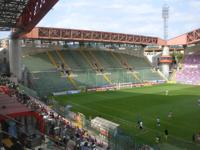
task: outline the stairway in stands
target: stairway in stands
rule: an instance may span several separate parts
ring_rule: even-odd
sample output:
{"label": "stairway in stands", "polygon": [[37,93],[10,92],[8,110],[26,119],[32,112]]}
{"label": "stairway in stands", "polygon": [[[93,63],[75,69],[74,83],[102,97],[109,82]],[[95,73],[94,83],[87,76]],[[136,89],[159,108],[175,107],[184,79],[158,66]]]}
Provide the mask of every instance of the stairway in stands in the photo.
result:
{"label": "stairway in stands", "polygon": [[117,53],[111,52],[111,53],[114,59],[115,57],[116,61],[118,61],[121,66],[129,72],[126,73],[130,73],[134,80],[136,80],[136,82],[140,82],[141,83],[142,82],[138,75],[137,76],[137,72],[133,71],[133,67],[129,65],[129,64],[125,58],[119,53]]}
{"label": "stairway in stands", "polygon": [[85,60],[96,73],[97,74],[102,74],[102,75],[104,79],[108,84],[112,84],[112,82],[108,76],[104,73],[104,68],[102,64],[100,62],[91,51],[84,51],[80,50],[81,55],[82,55]]}
{"label": "stairway in stands", "polygon": [[112,84],[112,81],[111,80],[105,72],[105,70],[103,66],[99,60],[98,60],[96,56],[95,58],[95,55],[91,52],[93,51],[89,51],[89,53],[96,63],[98,67],[99,65],[100,71],[103,75],[104,79],[110,84]]}
{"label": "stairway in stands", "polygon": [[[66,62],[60,51],[61,50],[57,50],[55,51],[57,55],[57,62],[55,58],[56,57],[54,53],[54,57],[49,50],[47,53],[47,54],[52,64],[57,68],[58,68],[60,67],[58,61],[60,62],[61,60],[62,64],[64,64],[64,68],[66,69],[69,74],[67,77],[67,80],[70,81],[71,84],[73,85],[74,89],[78,89],[77,83],[75,81],[73,77],[73,72],[72,72],[70,67],[69,66]],[[62,77],[64,74],[65,73],[62,73]]]}

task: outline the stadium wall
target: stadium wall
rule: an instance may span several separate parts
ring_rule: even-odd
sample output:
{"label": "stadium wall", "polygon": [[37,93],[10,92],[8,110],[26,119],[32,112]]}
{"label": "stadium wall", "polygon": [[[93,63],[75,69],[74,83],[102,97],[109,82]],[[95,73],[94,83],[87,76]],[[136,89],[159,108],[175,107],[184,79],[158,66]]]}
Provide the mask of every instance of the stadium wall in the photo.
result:
{"label": "stadium wall", "polygon": [[76,48],[64,48],[61,46],[51,46],[49,47],[22,47],[22,52],[23,56],[30,55],[34,55],[39,53],[43,53],[47,51],[55,51],[56,49],[69,50],[73,50],[71,49],[78,50],[95,50],[112,51],[117,52],[119,53],[126,54],[138,57],[144,57],[144,48],[132,49],[116,49],[100,48],[96,48],[84,47],[80,48],[82,47]]}
{"label": "stadium wall", "polygon": [[191,53],[192,52],[196,53],[199,52],[200,52],[200,44],[196,44],[198,45],[189,45],[185,50],[185,55],[187,55]]}

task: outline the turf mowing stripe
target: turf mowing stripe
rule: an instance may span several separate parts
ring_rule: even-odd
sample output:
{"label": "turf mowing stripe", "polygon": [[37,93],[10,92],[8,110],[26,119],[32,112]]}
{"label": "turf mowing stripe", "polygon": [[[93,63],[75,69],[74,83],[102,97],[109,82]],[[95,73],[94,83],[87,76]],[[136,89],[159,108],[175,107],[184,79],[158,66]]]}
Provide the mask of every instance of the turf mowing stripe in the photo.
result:
{"label": "turf mowing stripe", "polygon": [[135,134],[136,137],[139,136],[147,134],[149,131],[147,130],[143,131],[139,132],[141,133]]}
{"label": "turf mowing stripe", "polygon": [[[169,126],[178,128],[181,127],[176,125],[163,120],[159,120],[162,122],[163,122],[163,124],[169,125]],[[118,111],[118,109],[113,109],[115,108],[108,107],[104,105],[98,104],[94,104],[100,106],[101,107],[116,111]],[[141,117],[146,119],[144,120],[155,121],[155,118],[143,116]],[[183,129],[188,130],[188,128],[191,128],[188,126],[189,127],[185,126],[183,127],[182,125],[181,128],[185,128]],[[124,110],[123,110],[124,112],[126,111]],[[128,111],[127,111],[128,113],[130,112]],[[120,110],[119,112],[121,112]]]}
{"label": "turf mowing stripe", "polygon": [[[145,93],[142,91],[142,93],[134,93],[137,92],[141,92],[141,91],[134,91],[133,93],[134,88],[132,89],[127,90],[119,90],[119,91],[124,92],[128,91],[128,93],[132,93],[133,95],[128,96],[124,96],[121,98],[129,98],[133,97],[132,98],[140,96],[150,94],[148,95],[154,94],[158,94],[160,93],[161,95],[165,95],[165,91],[166,89],[165,89],[162,91],[161,92],[159,88],[158,90],[160,91],[158,93],[157,91],[149,93],[146,90],[146,93]],[[101,100],[95,99],[97,100],[92,100],[92,102],[88,101],[90,102],[85,102],[84,104],[97,102],[102,101],[102,102],[104,101],[108,101],[113,100],[113,97],[110,98],[109,96],[109,99],[107,95],[102,95],[102,93],[100,92],[95,92],[97,93],[93,93],[90,95],[100,97],[106,100],[99,99]],[[180,91],[181,90],[189,88],[187,87],[181,87],[181,88],[170,90],[169,91],[168,97],[169,96],[171,96],[170,92],[171,93],[172,93],[176,91]],[[149,87],[143,87],[148,89],[151,90],[152,90],[153,87],[157,88],[159,87],[157,86],[153,86]],[[113,94],[118,91],[111,91],[113,93],[107,93],[109,94]],[[141,89],[141,87],[137,87],[134,89]],[[193,85],[192,87],[190,86],[188,87],[193,88]],[[167,87],[169,88],[171,87],[168,87],[169,85]],[[164,87],[166,88],[166,87],[165,85]],[[132,90],[132,92],[130,91]],[[105,91],[104,93],[106,93]],[[115,99],[117,99],[116,97]]]}
{"label": "turf mowing stripe", "polygon": [[[70,102],[72,105],[75,105],[79,107],[94,111],[95,112],[99,113],[112,118],[114,119],[115,118],[118,120],[122,120],[120,122],[124,123],[125,124],[130,125],[130,126],[134,124],[137,125],[133,122],[128,121],[130,120],[124,120],[126,119],[119,118],[115,116],[109,115],[102,112],[100,112],[96,110],[94,110],[90,108],[85,106],[81,106],[81,105]],[[189,144],[193,144],[193,142],[189,141],[186,140],[177,136],[170,135],[168,136],[178,140],[179,141],[181,141]],[[157,130],[151,128],[145,127],[147,129],[151,131],[153,131],[157,133],[163,134],[164,133]],[[132,127],[136,128],[136,126],[134,126]],[[198,147],[200,146],[199,144]]]}

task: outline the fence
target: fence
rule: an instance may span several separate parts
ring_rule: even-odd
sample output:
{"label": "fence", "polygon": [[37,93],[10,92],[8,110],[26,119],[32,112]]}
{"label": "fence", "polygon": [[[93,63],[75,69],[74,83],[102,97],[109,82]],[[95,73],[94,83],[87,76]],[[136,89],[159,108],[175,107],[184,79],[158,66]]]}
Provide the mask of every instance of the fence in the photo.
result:
{"label": "fence", "polygon": [[[73,70],[73,73],[72,78],[74,82],[77,86],[76,88],[83,90],[83,91],[88,88],[101,87],[101,86],[114,85],[118,84],[119,85],[122,83],[139,83],[153,81],[162,80],[162,78],[155,72],[148,68],[139,68],[141,69],[134,72],[130,71],[124,71],[124,69],[120,68],[110,68],[102,73],[97,73],[91,70]],[[63,76],[57,72],[39,72],[35,73],[32,73],[33,78],[34,77],[31,81],[31,85],[34,90],[37,91],[38,95],[42,97],[42,96],[49,95],[54,92],[60,92],[75,89],[72,84],[70,80],[67,77]]]}
{"label": "fence", "polygon": [[[82,123],[76,120],[76,117],[79,113],[72,112],[68,110],[66,110],[64,106],[60,106],[57,102],[54,101],[53,109],[58,112],[76,125],[78,125],[77,126],[81,124],[81,127],[87,130],[94,135],[99,138],[102,143],[104,143],[106,142],[109,146],[111,150],[140,150],[146,146],[147,147],[152,149],[150,150],[158,150],[158,146],[154,146],[154,148],[150,148],[152,147],[148,146],[142,141],[137,140],[136,138],[126,134],[119,128],[117,133],[116,133],[111,130],[108,132],[108,136],[102,135],[103,134],[99,131],[91,127],[91,121],[88,119],[82,114],[81,113],[82,119]],[[148,148],[147,150],[149,150]]]}

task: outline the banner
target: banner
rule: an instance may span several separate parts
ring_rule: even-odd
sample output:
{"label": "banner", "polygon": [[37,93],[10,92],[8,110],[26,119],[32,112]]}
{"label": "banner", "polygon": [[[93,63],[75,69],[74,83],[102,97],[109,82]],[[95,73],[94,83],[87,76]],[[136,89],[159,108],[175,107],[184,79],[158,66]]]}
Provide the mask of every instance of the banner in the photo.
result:
{"label": "banner", "polygon": [[81,93],[81,90],[70,90],[70,91],[56,92],[53,93],[54,96],[67,95],[77,94]]}

